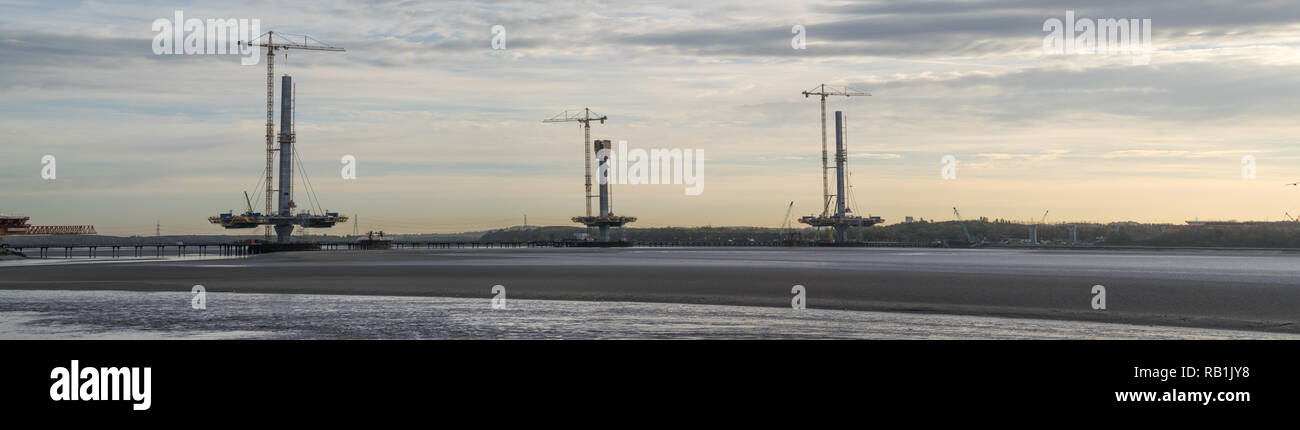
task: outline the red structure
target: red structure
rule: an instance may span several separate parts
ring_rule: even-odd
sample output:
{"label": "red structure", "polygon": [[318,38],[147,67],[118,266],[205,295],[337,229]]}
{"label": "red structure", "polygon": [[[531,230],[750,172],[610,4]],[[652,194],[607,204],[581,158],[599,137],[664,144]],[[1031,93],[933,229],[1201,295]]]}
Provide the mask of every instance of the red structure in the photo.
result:
{"label": "red structure", "polygon": [[93,226],[34,226],[27,224],[29,217],[21,216],[0,216],[0,236],[11,235],[76,235],[97,234]]}

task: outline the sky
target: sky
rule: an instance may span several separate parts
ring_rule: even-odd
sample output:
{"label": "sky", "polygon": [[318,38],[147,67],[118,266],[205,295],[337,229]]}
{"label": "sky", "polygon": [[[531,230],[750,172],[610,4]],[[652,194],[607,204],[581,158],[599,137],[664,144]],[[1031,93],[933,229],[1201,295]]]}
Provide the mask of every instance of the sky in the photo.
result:
{"label": "sky", "polygon": [[[703,150],[704,187],[701,195],[687,195],[682,184],[615,185],[615,213],[640,218],[633,226],[780,226],[790,202],[795,216],[821,213],[821,133],[818,100],[800,94],[823,83],[870,92],[870,97],[831,98],[826,107],[847,116],[853,211],[900,223],[906,216],[950,221],[955,206],[965,218],[1039,219],[1049,210],[1047,222],[1090,221],[1280,220],[1300,209],[1300,172],[1300,1],[900,1],[426,2],[420,1],[86,2],[0,1],[0,213],[28,215],[36,225],[93,224],[102,235],[152,235],[158,223],[165,234],[224,234],[206,217],[245,207],[243,191],[254,194],[265,163],[265,64],[242,65],[238,55],[155,55],[153,23],[182,11],[187,19],[258,19],[262,30],[310,36],[347,52],[292,51],[276,59],[276,74],[289,73],[297,81],[296,147],[322,208],[359,217],[359,229],[401,233],[474,231],[522,224],[567,225],[584,211],[582,131],[576,123],[542,123],[565,110],[589,108],[610,118],[592,127],[593,138],[627,141],[628,148]],[[1065,20],[1067,9],[1078,19],[1151,19],[1150,63],[1136,65],[1132,54],[1056,54],[1044,50],[1047,20]],[[341,157],[356,158],[356,179],[343,179]],[[505,49],[493,49],[494,25],[506,29]],[[56,177],[43,178],[44,155],[55,156]],[[804,28],[805,50],[791,47],[795,25]],[[948,154],[956,160],[953,180],[942,176]],[[353,225],[344,224],[321,233],[351,233]]]}

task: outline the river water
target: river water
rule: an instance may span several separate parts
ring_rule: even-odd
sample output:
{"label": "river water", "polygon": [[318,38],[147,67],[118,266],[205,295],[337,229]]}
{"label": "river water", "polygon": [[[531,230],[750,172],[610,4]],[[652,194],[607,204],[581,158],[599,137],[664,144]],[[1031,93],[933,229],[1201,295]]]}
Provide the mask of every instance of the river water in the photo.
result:
{"label": "river water", "polygon": [[0,339],[938,339],[1300,339],[1300,335],[1243,331],[974,316],[685,304],[574,301],[508,300],[505,309],[493,309],[489,299],[297,294],[206,293],[206,309],[194,310],[190,291],[160,292],[35,290],[0,290]]}

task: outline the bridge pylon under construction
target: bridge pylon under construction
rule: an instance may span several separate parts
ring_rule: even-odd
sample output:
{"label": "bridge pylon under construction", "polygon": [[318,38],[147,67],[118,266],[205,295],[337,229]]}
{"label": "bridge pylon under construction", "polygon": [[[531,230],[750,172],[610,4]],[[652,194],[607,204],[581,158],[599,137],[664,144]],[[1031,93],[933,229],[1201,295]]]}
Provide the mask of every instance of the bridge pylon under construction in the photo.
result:
{"label": "bridge pylon under construction", "polygon": [[278,198],[278,212],[274,214],[253,213],[251,202],[246,196],[247,210],[242,214],[234,214],[233,211],[208,218],[211,223],[220,225],[227,229],[252,229],[261,226],[270,226],[274,228],[278,243],[290,242],[295,225],[302,228],[332,228],[336,223],[347,222],[349,218],[336,212],[320,211],[322,214],[314,214],[309,211],[295,213],[296,205],[293,199],[294,154],[293,149],[296,139],[294,131],[294,98],[292,77],[285,74],[282,78],[281,116],[281,128],[278,136],[279,176],[278,181],[279,187],[276,191]]}
{"label": "bridge pylon under construction", "polygon": [[628,223],[637,221],[635,217],[615,215],[612,210],[612,206],[610,186],[608,175],[608,168],[609,156],[612,146],[610,140],[595,140],[593,144],[593,151],[598,159],[600,176],[599,181],[599,210],[598,215],[594,216],[589,215],[585,216],[573,217],[572,221],[586,225],[589,229],[594,228],[598,230],[600,242],[610,242],[609,228],[621,228]]}
{"label": "bridge pylon under construction", "polygon": [[835,111],[835,123],[836,129],[835,136],[836,150],[835,154],[836,192],[833,197],[835,202],[834,212],[825,211],[821,216],[806,216],[799,218],[799,222],[814,227],[829,227],[835,230],[834,241],[838,243],[848,243],[848,230],[852,227],[866,227],[884,222],[883,218],[875,216],[864,217],[851,214],[852,210],[848,206],[846,195],[847,182],[846,173],[847,153],[846,146],[844,114],[840,111]]}

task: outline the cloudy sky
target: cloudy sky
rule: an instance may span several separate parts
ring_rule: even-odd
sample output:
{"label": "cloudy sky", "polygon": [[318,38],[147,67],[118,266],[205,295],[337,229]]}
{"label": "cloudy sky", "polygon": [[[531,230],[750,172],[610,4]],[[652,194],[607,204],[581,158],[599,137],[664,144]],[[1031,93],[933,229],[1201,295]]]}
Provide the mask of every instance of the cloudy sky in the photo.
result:
{"label": "cloudy sky", "polygon": [[[616,188],[616,211],[641,218],[636,226],[779,225],[791,200],[796,214],[821,212],[819,103],[799,93],[823,83],[870,91],[873,96],[829,100],[827,109],[848,114],[854,210],[900,222],[904,216],[949,219],[954,205],[966,216],[1027,220],[1051,211],[1048,221],[1110,221],[1179,222],[1192,219],[1277,220],[1300,209],[1300,169],[1300,3],[1283,1],[897,1],[838,1],[492,2],[80,2],[0,0],[0,212],[29,215],[35,224],[93,224],[104,234],[152,234],[156,220],[167,234],[223,233],[205,218],[244,205],[242,191],[254,192],[264,164],[265,65],[242,66],[237,55],[154,55],[152,23],[182,11],[187,19],[259,19],[263,30],[306,35],[347,49],[346,53],[291,51],[276,67],[298,80],[298,149],[323,207],[360,216],[361,228],[403,232],[457,232],[522,224],[570,225],[568,218],[583,213],[581,132],[577,125],[541,123],[563,110],[588,107],[610,118],[592,137],[627,141],[631,148],[703,149],[706,159],[703,195],[687,196],[682,185],[627,185]],[[1131,55],[1046,55],[1044,21],[1064,18],[1068,9],[1078,18],[1151,18],[1153,51],[1149,64],[1135,66]],[[342,156],[357,157],[357,180],[340,178]],[[42,179],[42,155],[56,156],[57,179]],[[492,50],[493,25],[506,27],[506,50]],[[806,50],[791,49],[793,25],[806,28]],[[957,158],[957,179],[941,178],[943,156]],[[1245,156],[1255,159],[1255,179],[1242,179]]]}

